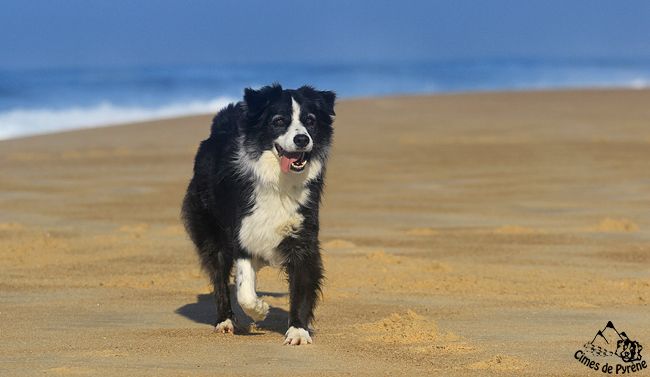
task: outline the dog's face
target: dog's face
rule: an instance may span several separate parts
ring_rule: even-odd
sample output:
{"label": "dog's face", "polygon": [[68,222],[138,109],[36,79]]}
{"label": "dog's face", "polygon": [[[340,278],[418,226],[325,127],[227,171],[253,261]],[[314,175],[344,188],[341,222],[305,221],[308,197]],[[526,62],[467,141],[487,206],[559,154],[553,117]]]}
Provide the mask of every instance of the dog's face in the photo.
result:
{"label": "dog's face", "polygon": [[327,91],[319,91],[307,86],[302,87],[296,90],[284,90],[278,85],[264,87],[258,90],[249,89],[245,90],[244,102],[246,106],[246,118],[243,127],[245,149],[254,158],[258,158],[265,152],[270,151],[275,157],[282,173],[287,174],[301,174],[310,163],[318,162],[323,166],[326,160],[333,132],[332,126],[334,114],[335,93]]}
{"label": "dog's face", "polygon": [[630,341],[628,338],[623,340],[619,340],[617,344],[617,350],[616,354],[618,354],[623,360],[627,362],[639,360],[641,359],[640,352],[643,348],[639,343],[635,341]]}

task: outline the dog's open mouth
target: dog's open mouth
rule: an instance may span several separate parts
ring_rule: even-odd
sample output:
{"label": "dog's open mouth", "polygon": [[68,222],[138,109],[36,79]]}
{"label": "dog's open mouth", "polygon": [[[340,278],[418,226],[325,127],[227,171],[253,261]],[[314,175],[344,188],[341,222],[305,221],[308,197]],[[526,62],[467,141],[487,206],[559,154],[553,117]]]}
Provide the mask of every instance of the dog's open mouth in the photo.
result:
{"label": "dog's open mouth", "polygon": [[309,152],[288,152],[283,149],[277,144],[274,144],[280,158],[280,165],[282,172],[287,173],[291,170],[291,171],[295,172],[299,172],[303,171],[307,164],[309,159]]}

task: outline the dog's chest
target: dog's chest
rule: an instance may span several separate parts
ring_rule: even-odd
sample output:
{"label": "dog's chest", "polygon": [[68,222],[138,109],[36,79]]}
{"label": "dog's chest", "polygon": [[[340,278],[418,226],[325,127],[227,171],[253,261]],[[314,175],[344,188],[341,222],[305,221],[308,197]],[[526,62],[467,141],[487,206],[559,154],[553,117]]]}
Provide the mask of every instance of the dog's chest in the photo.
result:
{"label": "dog's chest", "polygon": [[271,265],[281,265],[282,257],[276,247],[287,237],[295,237],[302,226],[304,218],[299,212],[300,205],[306,202],[308,195],[308,189],[300,186],[293,186],[280,190],[273,187],[256,187],[254,191],[253,206],[251,213],[242,220],[239,235],[240,245],[253,256],[262,259]]}

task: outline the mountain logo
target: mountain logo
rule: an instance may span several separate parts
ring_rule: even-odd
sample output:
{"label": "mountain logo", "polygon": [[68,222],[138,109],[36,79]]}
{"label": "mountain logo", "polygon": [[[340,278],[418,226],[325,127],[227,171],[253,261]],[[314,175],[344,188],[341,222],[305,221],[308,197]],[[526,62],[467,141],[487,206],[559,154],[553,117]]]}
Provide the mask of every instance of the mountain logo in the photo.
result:
{"label": "mountain logo", "polygon": [[643,348],[637,341],[630,340],[625,332],[619,332],[610,320],[604,329],[598,331],[591,342],[585,343],[584,348],[588,351],[597,356],[611,356],[615,355],[619,357],[625,362],[641,361],[641,355],[640,353]]}
{"label": "mountain logo", "polygon": [[[643,347],[638,341],[630,339],[625,332],[619,332],[610,320],[602,330],[598,330],[593,339],[583,345],[583,350],[579,350],[574,354],[574,358],[589,368],[596,370],[600,370],[604,373],[613,374],[618,374],[634,372],[646,369],[647,365],[641,354]],[[615,363],[608,363],[602,364],[602,369],[600,368],[601,364],[597,359],[592,359],[588,354],[598,357],[613,358],[620,358],[625,364]]]}

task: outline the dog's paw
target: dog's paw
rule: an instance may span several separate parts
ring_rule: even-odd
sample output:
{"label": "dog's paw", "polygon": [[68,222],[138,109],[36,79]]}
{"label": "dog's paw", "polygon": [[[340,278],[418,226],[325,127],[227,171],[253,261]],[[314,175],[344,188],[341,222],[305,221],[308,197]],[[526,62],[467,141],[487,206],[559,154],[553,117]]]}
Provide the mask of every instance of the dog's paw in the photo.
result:
{"label": "dog's paw", "polygon": [[228,334],[234,334],[235,327],[231,319],[227,319],[217,324],[214,329],[214,332]]}
{"label": "dog's paw", "polygon": [[285,338],[284,345],[302,345],[311,344],[312,340],[310,336],[308,331],[302,328],[296,328],[292,326],[287,331],[285,334]]}
{"label": "dog's paw", "polygon": [[243,311],[250,317],[256,322],[264,320],[267,316],[269,312],[270,308],[268,304],[261,299],[257,299],[250,304],[240,303]]}

